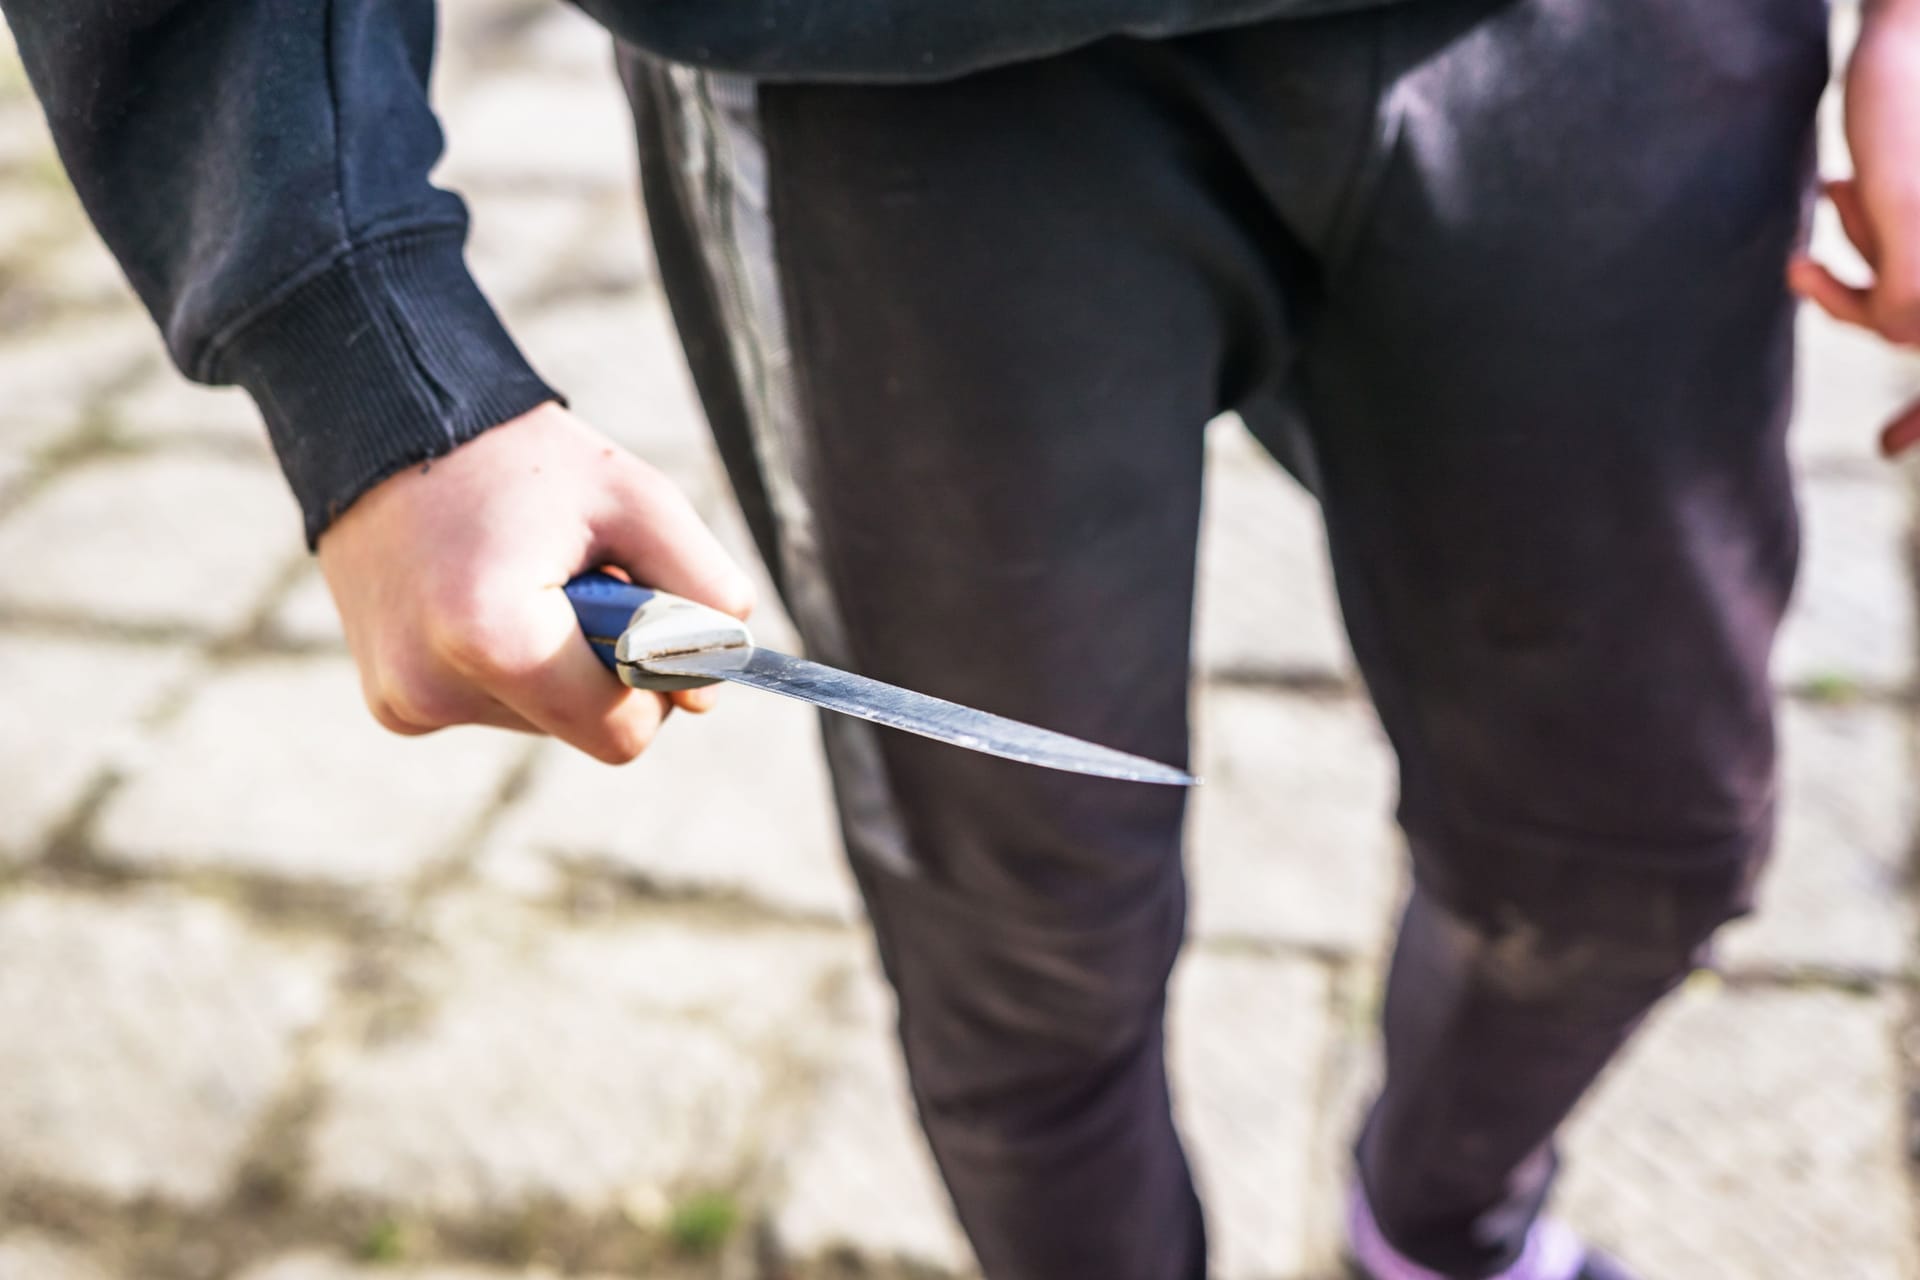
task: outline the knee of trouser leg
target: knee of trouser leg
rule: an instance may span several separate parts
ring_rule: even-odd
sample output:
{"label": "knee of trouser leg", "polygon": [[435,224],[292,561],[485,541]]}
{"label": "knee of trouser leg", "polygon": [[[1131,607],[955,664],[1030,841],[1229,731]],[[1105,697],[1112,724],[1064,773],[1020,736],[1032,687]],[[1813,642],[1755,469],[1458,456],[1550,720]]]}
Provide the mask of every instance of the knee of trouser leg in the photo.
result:
{"label": "knee of trouser leg", "polygon": [[1027,920],[923,881],[886,876],[863,876],[888,975],[899,999],[902,1037],[922,1107],[992,1109],[996,1100],[1051,1090],[1063,1097],[1149,1050],[1157,1055],[1166,984],[1184,932],[1184,889],[1176,869],[1126,909],[1075,922]]}
{"label": "knee of trouser leg", "polygon": [[1497,988],[1516,998],[1562,999],[1581,995],[1591,1007],[1601,1008],[1615,999],[1639,1008],[1672,988],[1693,971],[1710,963],[1711,940],[1720,926],[1746,911],[1746,894],[1739,888],[1738,872],[1730,867],[1726,876],[1704,885],[1648,876],[1631,894],[1596,890],[1586,902],[1529,916],[1516,909],[1506,912],[1490,929],[1480,954],[1480,968]]}
{"label": "knee of trouser leg", "polygon": [[1479,935],[1472,968],[1488,987],[1514,1002],[1577,1006],[1604,1017],[1615,1007],[1635,1011],[1643,1009],[1705,961],[1705,944],[1713,929],[1703,921],[1688,927],[1645,930],[1567,928],[1515,915]]}
{"label": "knee of trouser leg", "polygon": [[1043,979],[1025,989],[953,999],[903,997],[902,1034],[915,1099],[928,1132],[941,1152],[1036,1167],[1073,1162],[1074,1153],[1097,1145],[1117,1128],[1139,1123],[1164,1103],[1163,1030],[1164,982],[1143,975],[1072,992]]}
{"label": "knee of trouser leg", "polygon": [[1105,1043],[1017,1042],[1002,1044],[995,1061],[950,1062],[908,1046],[914,1096],[924,1128],[942,1157],[1038,1170],[1079,1165],[1085,1153],[1111,1142],[1115,1133],[1151,1124],[1167,1104],[1162,1032],[1157,1011],[1143,1019],[1130,1038],[1115,1036]]}
{"label": "knee of trouser leg", "polygon": [[[1500,989],[1517,998],[1586,989],[1640,999],[1648,990],[1665,989],[1707,961],[1711,938],[1722,925],[1751,911],[1755,886],[1771,845],[1771,817],[1731,837],[1708,857],[1670,859],[1646,856],[1645,851],[1514,847],[1499,856],[1450,857],[1416,839],[1417,881],[1475,955],[1475,968]],[[1468,875],[1457,870],[1463,861],[1473,868]]]}

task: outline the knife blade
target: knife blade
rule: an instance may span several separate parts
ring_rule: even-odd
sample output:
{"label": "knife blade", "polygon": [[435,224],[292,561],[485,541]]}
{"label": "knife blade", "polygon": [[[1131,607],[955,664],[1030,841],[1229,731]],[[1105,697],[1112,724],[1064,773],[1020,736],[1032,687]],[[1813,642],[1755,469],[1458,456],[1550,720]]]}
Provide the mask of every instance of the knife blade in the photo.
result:
{"label": "knife blade", "polygon": [[596,654],[630,686],[658,690],[692,688],[724,680],[803,701],[817,706],[968,749],[1043,767],[1108,778],[1164,785],[1192,786],[1197,780],[1183,770],[1056,732],[754,645],[744,623],[688,600],[595,573],[582,575],[566,585],[566,593]]}

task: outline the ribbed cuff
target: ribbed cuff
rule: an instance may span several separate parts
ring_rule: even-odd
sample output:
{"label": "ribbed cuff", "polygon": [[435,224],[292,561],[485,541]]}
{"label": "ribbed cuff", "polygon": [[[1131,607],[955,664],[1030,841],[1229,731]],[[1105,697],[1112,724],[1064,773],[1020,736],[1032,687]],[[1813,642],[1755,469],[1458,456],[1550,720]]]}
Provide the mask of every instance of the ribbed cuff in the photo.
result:
{"label": "ribbed cuff", "polygon": [[529,367],[467,271],[462,256],[463,229],[448,227],[390,237],[354,250],[299,287],[233,337],[215,358],[214,378],[244,385],[261,408],[279,461],[303,512],[309,545],[366,490],[405,467],[440,456],[489,429],[559,396]]}

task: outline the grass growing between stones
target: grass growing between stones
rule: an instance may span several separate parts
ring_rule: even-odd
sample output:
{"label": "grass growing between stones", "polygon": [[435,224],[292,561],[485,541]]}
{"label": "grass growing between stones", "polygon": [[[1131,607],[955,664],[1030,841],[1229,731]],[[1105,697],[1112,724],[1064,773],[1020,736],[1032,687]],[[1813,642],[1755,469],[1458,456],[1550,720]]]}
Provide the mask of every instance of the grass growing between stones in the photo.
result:
{"label": "grass growing between stones", "polygon": [[355,1251],[361,1261],[378,1264],[393,1264],[404,1260],[410,1253],[411,1234],[404,1223],[391,1218],[381,1218],[370,1227]]}
{"label": "grass growing between stones", "polygon": [[677,1205],[667,1220],[667,1234],[676,1249],[682,1253],[701,1256],[717,1253],[733,1235],[739,1226],[741,1214],[734,1200],[724,1193],[710,1192],[696,1195]]}
{"label": "grass growing between stones", "polygon": [[1857,700],[1861,694],[1858,682],[1843,673],[1818,673],[1807,679],[1801,689],[1802,696],[1810,701],[1825,705],[1843,705]]}

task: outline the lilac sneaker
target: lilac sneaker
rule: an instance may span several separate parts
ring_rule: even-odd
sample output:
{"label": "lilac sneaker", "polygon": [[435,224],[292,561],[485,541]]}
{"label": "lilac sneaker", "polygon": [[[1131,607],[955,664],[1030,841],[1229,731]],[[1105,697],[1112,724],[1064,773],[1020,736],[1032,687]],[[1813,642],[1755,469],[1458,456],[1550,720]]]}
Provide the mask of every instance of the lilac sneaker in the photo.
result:
{"label": "lilac sneaker", "polygon": [[[1533,1225],[1519,1260],[1487,1280],[1637,1280],[1615,1260],[1591,1250],[1563,1223],[1546,1218]],[[1349,1263],[1359,1280],[1455,1280],[1405,1259],[1384,1239],[1362,1192],[1356,1188],[1350,1199],[1348,1218]]]}

